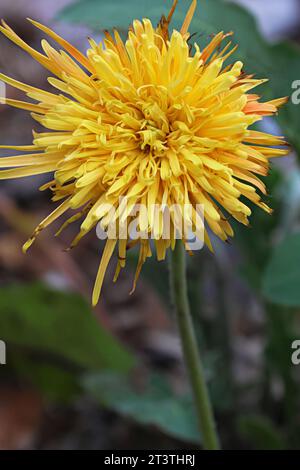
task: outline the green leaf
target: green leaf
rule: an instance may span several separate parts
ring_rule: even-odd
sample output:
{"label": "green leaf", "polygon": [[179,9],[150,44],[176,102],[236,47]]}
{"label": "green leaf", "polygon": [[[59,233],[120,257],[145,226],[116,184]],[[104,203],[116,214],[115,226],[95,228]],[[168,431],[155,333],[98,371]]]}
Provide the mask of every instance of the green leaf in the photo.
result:
{"label": "green leaf", "polygon": [[171,389],[161,377],[155,377],[143,392],[136,390],[129,382],[126,378],[116,374],[104,373],[86,375],[83,382],[83,387],[101,404],[125,416],[133,419],[137,422],[144,425],[153,425],[169,435],[185,441],[199,443],[199,436],[196,419],[191,398],[175,396]]}
{"label": "green leaf", "polygon": [[253,444],[255,450],[284,450],[286,445],[284,439],[281,433],[274,425],[269,419],[263,416],[255,415],[250,415],[239,418],[238,423],[238,427],[239,431],[244,438],[249,442]]}
{"label": "green leaf", "polygon": [[247,203],[251,210],[251,228],[246,228],[237,221],[233,221],[233,227],[235,234],[235,244],[240,246],[242,261],[240,267],[240,274],[250,283],[251,287],[257,291],[261,292],[263,275],[272,252],[272,238],[275,230],[281,222],[280,218],[283,208],[283,199],[281,193],[281,188],[284,184],[282,175],[278,169],[273,167],[269,175],[265,179],[265,183],[271,195],[272,193],[272,199],[267,202],[274,211],[271,217],[254,204],[249,201]]}
{"label": "green leaf", "polygon": [[115,27],[126,30],[135,18],[151,17],[157,24],[163,13],[167,14],[170,9],[170,2],[163,2],[160,0],[132,0],[128,1],[118,0],[111,1],[103,0],[82,0],[64,8],[59,14],[59,19],[77,23],[85,24],[94,29],[111,29]]}
{"label": "green leaf", "polygon": [[10,354],[10,363],[18,377],[20,377],[36,387],[48,401],[67,404],[76,398],[81,391],[79,383],[79,375],[69,371],[60,366],[48,362],[41,358],[33,357],[29,354],[16,351]]}
{"label": "green leaf", "polygon": [[[295,372],[295,368],[291,360],[291,354],[292,352],[291,345],[293,341],[298,335],[298,331],[296,321],[296,312],[291,309],[284,308],[273,304],[266,304],[266,317],[267,321],[266,328],[267,335],[265,340],[266,344],[264,353],[265,357],[265,365],[264,378],[277,377],[283,384],[284,395],[281,400],[282,411],[285,417],[285,423],[292,423],[296,421],[295,410],[298,405],[299,386]],[[272,402],[274,397],[270,397],[269,403],[272,408]],[[280,405],[277,398],[275,407]]]}
{"label": "green leaf", "polygon": [[[262,37],[258,31],[255,20],[248,12],[238,5],[220,0],[198,0],[198,6],[194,16],[190,30],[198,35],[193,39],[201,45],[211,39],[211,35],[221,31],[228,32],[233,31],[234,35],[232,39],[234,44],[236,43],[240,46],[234,57],[247,61],[246,66],[257,72],[270,72],[277,68],[277,64],[272,64],[272,60],[268,55],[271,48]],[[151,0],[116,0],[112,2],[105,0],[81,0],[68,6],[60,12],[58,18],[67,21],[84,24],[92,28],[102,29],[111,29],[116,27],[126,31],[134,19],[150,18],[154,25],[158,23],[162,15],[166,15],[170,9],[173,1]],[[180,1],[172,21],[171,27],[179,29],[183,22],[190,2]],[[277,71],[282,75],[281,70]]]}
{"label": "green leaf", "polygon": [[[266,77],[271,79],[268,88],[270,92],[270,97],[290,96],[293,91],[292,86],[293,82],[299,79],[300,75],[300,49],[298,45],[286,42],[282,42],[269,49],[269,53],[272,64],[271,72]],[[288,141],[293,144],[299,156],[300,154],[300,135],[299,131],[300,105],[294,104],[291,99],[287,104],[280,109],[277,119],[286,136]]]}
{"label": "green leaf", "polygon": [[[126,31],[134,19],[150,18],[153,24],[157,24],[163,15],[167,15],[170,10],[173,0],[114,0],[114,2],[107,0],[80,0],[69,5],[59,12],[58,19],[76,23],[84,24],[92,28],[101,29],[111,29],[116,27]],[[261,47],[264,42],[257,32],[257,29],[253,17],[242,8],[234,4],[226,3],[221,0],[198,0],[198,6],[190,30],[199,34],[208,36],[221,30],[228,31],[233,29],[241,34],[241,43],[256,64],[259,60],[256,56],[253,48]],[[180,1],[174,14],[171,27],[179,28],[183,22],[191,2],[191,1]],[[255,36],[255,43],[251,45],[247,35],[251,30],[251,37]]]}
{"label": "green leaf", "polygon": [[10,286],[0,289],[0,329],[1,339],[9,343],[61,357],[83,368],[94,369],[106,368],[126,372],[132,367],[134,362],[130,353],[100,325],[85,300],[78,295],[54,291],[38,284],[27,284]]}
{"label": "green leaf", "polygon": [[263,293],[267,299],[274,303],[291,307],[300,305],[300,234],[294,234],[289,236],[276,247],[267,266],[263,281]]}

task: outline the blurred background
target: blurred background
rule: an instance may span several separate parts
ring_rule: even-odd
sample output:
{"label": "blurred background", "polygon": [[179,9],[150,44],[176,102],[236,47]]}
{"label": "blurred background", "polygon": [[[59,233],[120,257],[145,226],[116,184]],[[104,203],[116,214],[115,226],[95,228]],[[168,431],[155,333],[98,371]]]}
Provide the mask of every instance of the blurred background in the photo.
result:
{"label": "blurred background", "polygon": [[[36,225],[52,209],[49,194],[38,192],[38,187],[48,178],[38,177],[1,182],[0,197],[0,337],[7,345],[6,365],[0,365],[0,449],[187,449],[201,446],[177,333],[174,324],[168,289],[167,263],[146,262],[135,294],[129,297],[137,256],[133,251],[128,267],[115,286],[112,282],[114,262],[108,272],[99,306],[93,312],[88,304],[102,246],[93,232],[71,253],[65,252],[77,229],[71,227],[58,238],[54,238],[55,227],[49,227],[25,257],[20,248]],[[189,294],[197,333],[224,449],[300,449],[300,367],[291,363],[292,342],[300,337],[300,176],[298,160],[300,153],[300,106],[291,101],[276,120],[267,119],[264,128],[271,133],[286,135],[291,144],[291,155],[274,164],[267,181],[271,195],[267,200],[275,212],[271,217],[254,208],[250,228],[234,226],[236,234],[230,245],[214,240],[215,256],[204,249],[188,259]],[[220,30],[235,30],[235,40],[241,44],[236,56],[244,61],[246,70],[271,80],[265,87],[266,97],[291,95],[293,81],[300,80],[300,0],[239,0],[233,1],[201,0],[192,28],[199,43]],[[131,18],[148,16],[155,21],[170,8],[171,1],[147,0],[82,0],[75,4],[70,0],[0,0],[0,14],[23,39],[35,48],[39,48],[42,35],[24,19],[30,17],[48,25],[85,52],[89,35],[100,41],[102,29],[116,26],[125,31]],[[45,70],[2,36],[0,42],[0,70],[7,75],[41,88],[47,87]],[[30,144],[33,122],[26,112],[0,105],[0,140],[2,144]],[[190,2],[181,0],[175,23],[180,21]],[[9,87],[7,94],[9,98],[22,99],[22,93]]]}

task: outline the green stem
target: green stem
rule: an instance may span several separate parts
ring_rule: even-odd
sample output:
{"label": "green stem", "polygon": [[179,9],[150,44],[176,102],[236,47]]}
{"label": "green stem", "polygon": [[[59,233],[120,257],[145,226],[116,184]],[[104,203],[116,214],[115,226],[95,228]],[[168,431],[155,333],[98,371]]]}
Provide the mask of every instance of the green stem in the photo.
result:
{"label": "green stem", "polygon": [[204,449],[209,450],[217,450],[220,448],[215,426],[212,408],[205,380],[203,366],[200,359],[198,348],[190,311],[187,291],[186,268],[185,251],[183,243],[178,240],[175,249],[171,252],[170,269],[170,277],[171,285],[181,340],[186,366],[189,374],[194,397],[195,405]]}

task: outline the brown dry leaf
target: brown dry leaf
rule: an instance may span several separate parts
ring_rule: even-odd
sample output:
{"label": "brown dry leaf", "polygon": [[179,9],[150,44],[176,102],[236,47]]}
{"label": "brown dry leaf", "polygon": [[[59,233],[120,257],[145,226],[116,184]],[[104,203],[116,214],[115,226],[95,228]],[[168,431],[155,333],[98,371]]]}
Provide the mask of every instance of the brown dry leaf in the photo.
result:
{"label": "brown dry leaf", "polygon": [[34,445],[34,440],[40,425],[43,411],[42,400],[40,395],[29,389],[18,389],[11,387],[6,387],[0,390],[0,450],[17,450],[29,448]]}

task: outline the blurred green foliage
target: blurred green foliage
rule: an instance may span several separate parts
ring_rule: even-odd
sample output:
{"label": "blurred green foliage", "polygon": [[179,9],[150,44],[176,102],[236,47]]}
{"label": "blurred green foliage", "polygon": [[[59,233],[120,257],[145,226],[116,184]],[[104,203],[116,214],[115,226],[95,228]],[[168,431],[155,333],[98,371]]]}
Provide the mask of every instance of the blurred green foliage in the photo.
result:
{"label": "blurred green foliage", "polygon": [[253,448],[259,450],[283,450],[285,447],[285,442],[284,437],[281,433],[268,418],[260,415],[249,415],[240,417],[238,421],[238,427],[240,433],[246,441],[253,445]]}
{"label": "blurred green foliage", "polygon": [[93,369],[106,368],[126,372],[135,364],[132,355],[111,336],[97,321],[87,303],[79,295],[55,291],[38,284],[28,285],[11,285],[0,289],[0,326],[1,338],[9,344],[40,351],[53,356],[63,357],[68,362],[82,368]]}
{"label": "blurred green foliage", "polygon": [[279,189],[283,186],[283,181],[282,176],[278,169],[272,167],[269,175],[265,179],[265,183],[268,189],[270,196],[267,201],[273,211],[272,215],[267,214],[250,202],[246,201],[252,212],[250,220],[250,226],[246,227],[233,220],[233,225],[235,233],[234,243],[240,248],[242,259],[241,268],[241,273],[256,291],[261,292],[266,265],[268,262],[273,250],[273,242],[272,238],[275,230],[281,223],[282,212],[283,208],[282,205],[283,201],[281,197]]}
{"label": "blurred green foliage", "polygon": [[58,364],[53,361],[38,354],[31,354],[25,350],[10,346],[10,364],[13,368],[15,375],[22,379],[39,390],[47,401],[55,403],[69,404],[79,396],[81,392],[80,381],[80,376],[79,371],[71,370],[60,362]]}
{"label": "blurred green foliage", "polygon": [[139,387],[133,385],[128,378],[116,374],[106,373],[99,373],[92,375],[88,375],[84,378],[83,382],[85,390],[91,394],[100,404],[136,421],[141,424],[154,426],[172,436],[190,442],[199,443],[199,433],[191,396],[176,396],[166,381],[161,375],[155,375],[149,379],[145,386]]}
{"label": "blurred green foliage", "polygon": [[300,306],[300,291],[299,287],[300,273],[300,234],[296,233],[288,236],[277,245],[267,266],[266,271],[264,276],[263,291],[267,299],[274,303],[291,307],[295,307]]}
{"label": "blurred green foliage", "polygon": [[123,345],[101,326],[94,316],[88,303],[80,296],[74,293],[67,293],[53,290],[41,284],[6,285],[0,289],[0,331],[1,339],[5,341],[9,352],[8,365],[12,370],[14,374],[37,387],[49,401],[68,402],[77,397],[81,393],[80,380],[81,375],[84,371],[109,370],[125,374],[132,369],[136,362],[133,356]]}

